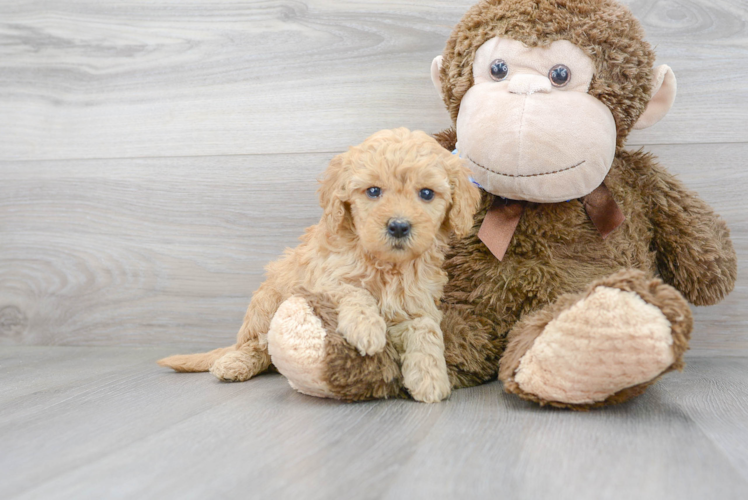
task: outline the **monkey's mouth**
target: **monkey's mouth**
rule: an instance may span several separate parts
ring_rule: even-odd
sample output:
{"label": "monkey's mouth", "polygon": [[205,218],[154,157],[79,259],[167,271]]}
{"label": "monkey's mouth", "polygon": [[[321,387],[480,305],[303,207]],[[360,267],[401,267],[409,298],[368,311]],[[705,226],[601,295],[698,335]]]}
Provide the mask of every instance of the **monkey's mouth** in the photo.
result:
{"label": "monkey's mouth", "polygon": [[494,174],[506,177],[517,178],[527,178],[551,175],[560,173],[568,171],[576,168],[586,163],[586,160],[582,160],[582,161],[572,166],[548,172],[539,173],[531,174],[515,174],[515,175],[499,172],[495,170],[488,168],[472,159],[469,155],[466,155],[466,158],[472,163],[478,167]]}

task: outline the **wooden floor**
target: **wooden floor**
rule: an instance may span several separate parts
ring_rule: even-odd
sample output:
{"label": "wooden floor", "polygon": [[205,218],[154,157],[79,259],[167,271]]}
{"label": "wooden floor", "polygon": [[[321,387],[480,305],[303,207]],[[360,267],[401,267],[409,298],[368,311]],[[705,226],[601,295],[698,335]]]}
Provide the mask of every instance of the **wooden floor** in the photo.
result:
{"label": "wooden floor", "polygon": [[153,361],[168,351],[154,348],[16,347],[0,351],[0,499],[207,498],[330,499],[399,498],[626,499],[745,499],[748,494],[748,359],[741,357],[691,356],[683,374],[672,374],[635,402],[600,411],[580,413],[536,407],[503,393],[498,383],[458,391],[445,403],[430,405],[402,400],[349,404],[303,396],[291,390],[281,375],[266,375],[242,384],[221,383],[208,374],[175,374],[156,366]]}
{"label": "wooden floor", "polygon": [[333,156],[379,129],[404,126],[436,133],[450,122],[430,82],[430,61],[442,51],[453,25],[475,0],[74,0],[0,1],[0,498],[274,498],[504,498],[645,499],[748,498],[748,159],[748,3],[740,0],[626,0],[644,26],[661,62],[669,64],[677,74],[679,91],[674,108],[660,124],[630,136],[631,148],[645,148],[718,210],[729,223],[740,261],[737,289],[721,305],[697,309],[689,366],[683,374],[670,374],[643,397],[624,406],[582,414],[538,408],[503,394],[498,383],[456,392],[447,403],[429,406],[403,400],[350,405],[295,395],[280,376],[264,376],[244,384],[221,384],[208,375],[176,375],[153,364],[162,355],[231,344],[250,296],[262,281],[262,268],[320,217],[315,180]]}

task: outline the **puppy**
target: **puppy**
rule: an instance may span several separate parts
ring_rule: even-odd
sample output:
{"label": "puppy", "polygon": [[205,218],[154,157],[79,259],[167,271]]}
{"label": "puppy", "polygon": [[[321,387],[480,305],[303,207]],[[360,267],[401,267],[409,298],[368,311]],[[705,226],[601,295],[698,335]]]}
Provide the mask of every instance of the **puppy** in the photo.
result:
{"label": "puppy", "polygon": [[298,247],[286,250],[283,257],[267,266],[267,279],[253,295],[235,345],[201,354],[173,356],[160,360],[159,364],[181,372],[209,371],[223,381],[245,381],[272,366],[266,339],[273,316],[283,302],[292,297],[324,296],[337,313],[336,330],[365,357],[381,352],[389,340],[400,355],[403,384],[415,400],[435,403],[449,396],[451,387],[444,358],[444,344],[440,328],[441,314],[437,306],[447,277],[441,267],[450,235],[462,236],[471,229],[480,194],[469,180],[469,172],[458,157],[447,151],[424,132],[400,129],[377,132],[359,145],[334,158],[325,173],[319,191],[320,203],[324,211],[321,221],[307,229]]}

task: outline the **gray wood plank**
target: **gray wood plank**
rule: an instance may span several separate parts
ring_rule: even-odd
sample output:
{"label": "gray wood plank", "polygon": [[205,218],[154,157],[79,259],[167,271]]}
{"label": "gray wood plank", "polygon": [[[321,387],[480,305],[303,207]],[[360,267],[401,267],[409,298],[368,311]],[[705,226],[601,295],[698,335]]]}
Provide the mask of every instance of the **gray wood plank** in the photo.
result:
{"label": "gray wood plank", "polygon": [[[69,348],[31,348],[3,347],[4,355],[25,361],[13,369],[25,382],[15,383],[11,394],[4,396],[0,417],[0,497],[7,498],[63,473],[95,461],[110,452],[229,400],[249,388],[236,384],[222,384],[209,375],[202,377],[180,377],[155,365],[155,360],[164,354],[164,350],[121,350],[113,357],[113,349]],[[67,362],[53,362],[37,367],[34,362],[38,355],[48,358],[65,358],[79,365],[71,370],[78,378],[58,369]],[[91,360],[101,355],[108,363]],[[262,395],[262,383],[253,388]],[[112,373],[111,366],[117,366],[117,371]]]}
{"label": "gray wood plank", "polygon": [[[231,344],[251,294],[261,284],[264,264],[277,258],[286,246],[295,246],[303,228],[316,222],[321,212],[316,200],[316,180],[333,154],[312,154],[118,160],[0,162],[5,181],[0,186],[0,319],[0,344],[82,345],[172,345],[181,349],[197,349]],[[748,318],[742,305],[748,300],[748,219],[742,190],[748,180],[743,164],[748,154],[748,144],[656,146],[650,150],[728,219],[741,261],[737,290],[720,305],[695,310],[697,321],[693,349],[747,352],[748,346]]]}
{"label": "gray wood plank", "polygon": [[317,205],[315,180],[332,155],[272,155],[267,156],[164,159],[4,164],[6,179],[0,187],[0,309],[4,321],[0,343],[113,345],[142,345],[175,344],[200,347],[232,341],[252,292],[261,283],[264,264],[278,257],[286,246],[295,246],[304,228],[318,221],[321,210]]}
{"label": "gray wood plank", "polygon": [[[748,403],[748,358],[691,357],[684,373],[669,374],[643,397],[624,405],[583,414],[537,407],[503,393],[498,382],[455,392],[449,401],[431,406],[404,400],[348,404],[296,394],[279,375],[264,376],[243,384],[221,384],[207,374],[174,374],[151,364],[162,350],[141,350],[134,354],[124,347],[121,354],[127,361],[120,378],[77,393],[74,386],[59,389],[69,396],[47,406],[40,399],[34,412],[23,411],[0,424],[0,495],[4,498],[298,498],[533,498],[658,499],[743,498],[748,484],[748,429],[741,418]],[[100,348],[8,348],[3,351],[26,361],[40,351],[79,360],[83,369],[90,354],[107,351]],[[55,367],[33,371],[22,366],[18,371],[55,382]],[[89,372],[94,375],[105,368],[92,363]]]}
{"label": "gray wood plank", "polygon": [[[748,61],[748,2],[733,0],[623,0],[641,21],[646,31],[648,40],[657,51],[657,64],[667,64],[673,68],[678,81],[678,93],[674,107],[660,123],[649,129],[633,132],[629,144],[673,144],[715,142],[748,142],[748,131],[742,124],[745,110],[739,107],[748,103],[748,89],[734,79],[746,77],[738,67],[744,67]],[[726,119],[724,130],[721,122]]]}
{"label": "gray wood plank", "polygon": [[[339,477],[337,487],[383,489],[393,471],[392,462],[404,461],[443,409],[439,406],[422,405],[409,401],[400,401],[353,405],[302,396],[291,389],[280,375],[261,376],[247,384],[222,384],[208,374],[187,375],[171,373],[153,363],[162,351],[140,351],[140,362],[127,367],[115,381],[107,380],[81,391],[75,385],[61,390],[60,400],[50,403],[34,394],[22,397],[36,405],[35,411],[9,409],[10,417],[0,422],[0,497],[17,498],[130,498],[134,497],[202,498],[233,489],[233,475],[246,482],[245,468],[257,487],[262,486],[264,496],[276,489],[306,497],[303,482],[294,485],[295,477],[307,477],[313,481],[340,476],[338,465],[360,460],[362,451],[372,459],[359,462],[364,476]],[[120,451],[125,453],[124,464],[140,463],[146,468],[133,476],[129,466],[115,465],[121,458]],[[83,349],[53,348],[58,355],[81,358]],[[154,439],[165,456],[140,447]],[[32,374],[53,381],[56,373],[51,369]],[[214,467],[225,471],[211,479],[205,466]],[[107,472],[82,472],[88,467],[105,466]],[[187,429],[188,434],[161,432],[170,428]],[[178,480],[178,476],[202,478],[196,483]],[[32,351],[16,349],[16,356],[30,356]],[[67,482],[80,471],[87,479]],[[203,418],[192,419],[209,408],[214,410]],[[320,484],[319,497],[324,497],[325,486]],[[236,404],[224,404],[236,398]]]}
{"label": "gray wood plank", "polygon": [[[390,2],[363,0],[353,2],[277,0],[256,2],[156,0],[126,2],[85,0],[64,3],[42,0],[34,2],[10,1],[0,4],[0,131],[0,159],[37,159],[147,157],[338,151],[381,128],[400,126],[436,131],[448,126],[448,118],[430,83],[429,68],[432,58],[441,52],[452,27],[474,1]],[[746,142],[748,133],[742,122],[748,113],[748,50],[747,5],[729,0],[631,0],[631,7],[642,19],[661,61],[671,65],[680,79],[680,94],[673,112],[657,127],[632,136],[632,144],[655,143]]]}
{"label": "gray wood plank", "polygon": [[677,402],[678,406],[724,454],[739,473],[748,481],[748,385],[745,380],[748,369],[748,359],[742,357],[724,358],[718,361],[708,356],[697,355],[689,357],[688,365],[683,377],[673,377],[669,384],[663,384],[661,388],[666,394],[667,400]]}
{"label": "gray wood plank", "polygon": [[[0,349],[0,424],[11,414],[16,417],[28,403],[33,410],[33,401],[44,399],[47,405],[70,396],[66,390],[75,387],[82,392],[93,384],[101,384],[104,379],[108,381],[117,379],[123,370],[135,364],[142,364],[144,353],[138,349],[123,349],[119,347],[100,348],[95,350],[88,348],[70,347],[65,350],[55,349],[42,349],[32,346],[5,346]],[[151,349],[148,354],[160,352],[167,356],[170,350],[164,349],[160,351]]]}
{"label": "gray wood plank", "polygon": [[[450,405],[424,441],[418,452],[404,468],[385,498],[420,498],[617,499],[745,498],[747,488],[745,463],[728,459],[714,440],[714,435],[734,439],[733,452],[744,460],[748,449],[748,436],[742,423],[724,421],[721,416],[724,411],[741,412],[748,402],[742,387],[748,377],[745,358],[728,360],[727,369],[723,369],[723,360],[711,358],[691,358],[684,374],[669,374],[645,395],[628,404],[588,413],[572,413],[537,407],[504,394],[497,396],[491,385],[476,388],[457,405]],[[719,386],[709,393],[689,386],[696,379],[726,373],[730,375],[719,380]],[[700,401],[704,426],[695,423],[683,406],[684,401]],[[674,396],[669,389],[674,386],[683,387],[690,397]],[[456,430],[455,422],[463,423]]]}

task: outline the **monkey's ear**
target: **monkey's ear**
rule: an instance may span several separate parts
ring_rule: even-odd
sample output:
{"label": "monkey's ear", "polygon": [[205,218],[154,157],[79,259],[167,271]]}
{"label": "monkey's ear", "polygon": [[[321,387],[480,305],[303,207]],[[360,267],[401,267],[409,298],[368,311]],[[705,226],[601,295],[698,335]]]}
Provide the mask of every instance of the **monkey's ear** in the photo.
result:
{"label": "monkey's ear", "polygon": [[639,118],[633,128],[638,130],[647,128],[657,123],[668,113],[674,102],[677,91],[677,84],[675,76],[671,68],[665,64],[654,68],[653,81],[653,87],[652,96],[644,112]]}
{"label": "monkey's ear", "polygon": [[439,55],[432,60],[431,71],[431,79],[439,95],[443,100],[443,93],[441,79],[440,74],[443,60],[443,56]]}

